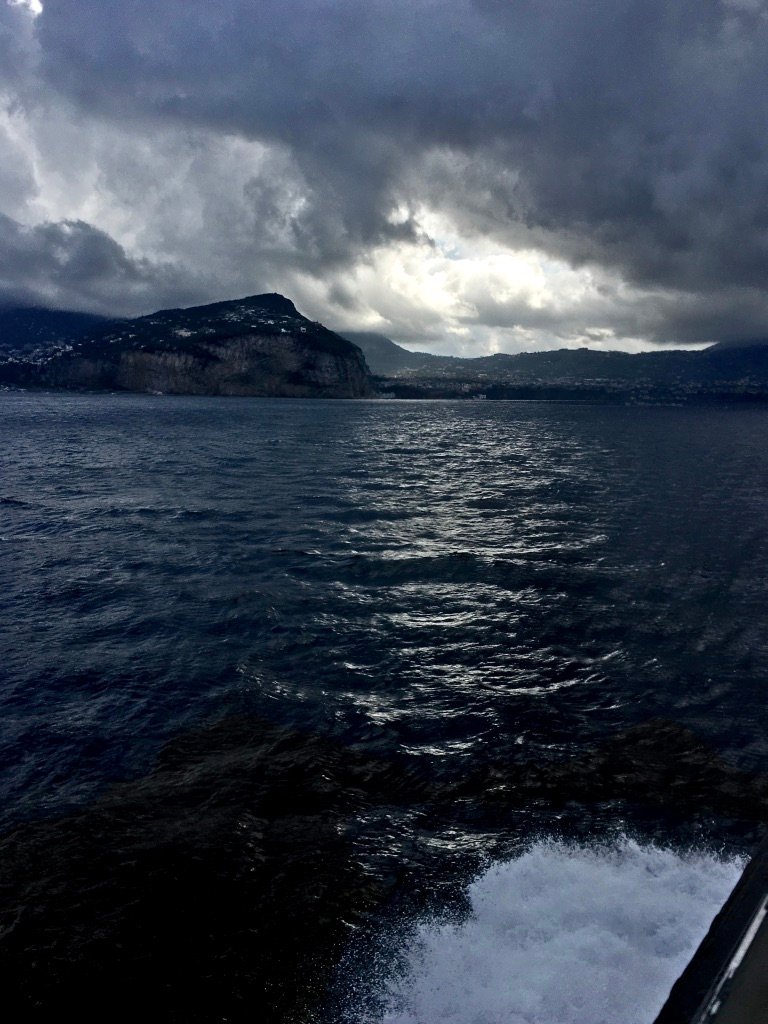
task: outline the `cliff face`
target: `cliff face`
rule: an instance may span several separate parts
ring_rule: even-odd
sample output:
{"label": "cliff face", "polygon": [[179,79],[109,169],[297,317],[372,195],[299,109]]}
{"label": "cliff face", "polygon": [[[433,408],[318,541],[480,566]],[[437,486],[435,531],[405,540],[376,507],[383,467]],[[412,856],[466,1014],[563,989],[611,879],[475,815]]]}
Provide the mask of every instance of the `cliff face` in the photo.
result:
{"label": "cliff face", "polygon": [[276,294],[181,310],[167,310],[131,321],[112,321],[89,336],[61,345],[46,358],[34,361],[15,360],[0,367],[0,379],[27,386],[95,390],[122,390],[153,393],[294,397],[356,398],[371,394],[369,373],[361,349],[320,325],[301,316],[290,301]]}
{"label": "cliff face", "polygon": [[41,382],[48,386],[94,390],[111,389],[153,393],[296,397],[322,397],[345,398],[361,397],[369,393],[368,373],[363,357],[353,350],[348,353],[333,353],[315,349],[304,340],[287,335],[267,336],[253,333],[196,345],[194,350],[176,350],[169,348],[154,350],[128,349],[115,353],[114,357],[91,358],[86,355],[68,355],[49,362],[43,370]]}

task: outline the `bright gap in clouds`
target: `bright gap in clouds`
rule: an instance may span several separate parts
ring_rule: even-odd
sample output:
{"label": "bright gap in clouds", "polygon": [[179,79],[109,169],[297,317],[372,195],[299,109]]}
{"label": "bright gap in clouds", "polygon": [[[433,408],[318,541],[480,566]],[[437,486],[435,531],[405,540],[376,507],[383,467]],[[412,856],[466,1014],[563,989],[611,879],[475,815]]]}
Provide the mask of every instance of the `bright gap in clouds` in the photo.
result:
{"label": "bright gap in clouds", "polygon": [[37,16],[43,12],[43,5],[41,0],[7,0],[7,4],[10,6],[21,6],[29,10],[33,16]]}
{"label": "bright gap in clouds", "polygon": [[[418,228],[417,239],[381,246],[345,273],[343,291],[350,300],[347,308],[323,311],[325,319],[337,329],[378,331],[413,349],[466,356],[583,346],[606,350],[642,351],[658,349],[637,330],[636,305],[649,297],[627,286],[620,278],[599,267],[574,267],[536,248],[508,248],[485,236],[466,237],[440,212],[422,209],[412,217]],[[323,299],[305,279],[302,299],[317,310]]]}
{"label": "bright gap in clouds", "polygon": [[[66,306],[79,303],[108,314],[138,315],[166,305],[186,305],[274,290],[289,296],[305,314],[339,331],[378,331],[408,348],[464,356],[579,347],[631,351],[654,350],[660,308],[671,296],[630,285],[615,271],[594,264],[573,266],[524,236],[509,240],[465,228],[452,213],[423,202],[394,207],[389,222],[411,230],[350,254],[350,262],[323,261],[321,247],[343,227],[327,216],[318,217],[314,195],[288,149],[232,135],[222,136],[203,131],[170,131],[162,136],[129,130],[116,123],[93,125],[60,115],[53,133],[40,114],[0,109],[0,165],[5,173],[0,212],[44,237],[47,224],[79,220],[112,238],[140,273],[138,290],[128,281],[107,275],[71,296],[64,290],[44,299]],[[318,259],[301,257],[317,242]],[[152,285],[166,273],[168,286]]]}

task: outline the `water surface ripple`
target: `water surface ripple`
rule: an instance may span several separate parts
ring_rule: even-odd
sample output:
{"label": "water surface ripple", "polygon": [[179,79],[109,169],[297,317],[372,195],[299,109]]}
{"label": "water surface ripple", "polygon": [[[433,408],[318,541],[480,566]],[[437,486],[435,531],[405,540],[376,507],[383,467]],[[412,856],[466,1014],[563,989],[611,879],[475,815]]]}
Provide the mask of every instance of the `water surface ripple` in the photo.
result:
{"label": "water surface ripple", "polygon": [[[527,865],[526,850],[546,850],[534,887],[558,885],[560,857],[579,863],[596,842],[606,844],[589,869],[614,880],[619,903],[640,907],[646,864],[668,864],[672,887],[704,871],[674,949],[682,959],[714,907],[708,877],[731,878],[711,850],[746,851],[768,817],[766,608],[768,604],[768,416],[763,410],[628,408],[524,403],[340,402],[21,394],[0,395],[0,863],[0,968],[9,980],[3,999],[13,1019],[59,1020],[68,1008],[83,1022],[139,1020],[149,1005],[165,1022],[276,1022],[349,1019],[373,964],[392,966],[389,923],[472,909],[466,882],[492,859]],[[525,997],[524,1023],[550,1019],[546,993],[513,982],[507,994]],[[452,972],[441,950],[476,934],[472,926],[437,932],[432,977]],[[528,936],[517,884],[499,889],[499,914]],[[607,949],[613,912],[598,900],[583,927],[598,929],[592,949]],[[636,929],[641,948],[667,896],[652,896]],[[673,964],[653,945],[659,978],[672,977]],[[584,993],[581,967],[555,969]],[[482,973],[456,981],[457,992],[484,986]],[[406,974],[407,1005],[423,997]],[[647,1005],[664,999],[659,981]]]}
{"label": "water surface ripple", "polygon": [[625,726],[661,716],[690,726],[752,769],[765,764],[766,631],[768,419],[763,412],[596,408],[529,404],[241,401],[105,396],[4,395],[3,399],[0,546],[3,557],[1,722],[3,810],[11,819],[84,799],[105,780],[145,767],[163,740],[190,723],[241,708],[359,742],[431,760],[454,777],[478,759],[561,757]]}

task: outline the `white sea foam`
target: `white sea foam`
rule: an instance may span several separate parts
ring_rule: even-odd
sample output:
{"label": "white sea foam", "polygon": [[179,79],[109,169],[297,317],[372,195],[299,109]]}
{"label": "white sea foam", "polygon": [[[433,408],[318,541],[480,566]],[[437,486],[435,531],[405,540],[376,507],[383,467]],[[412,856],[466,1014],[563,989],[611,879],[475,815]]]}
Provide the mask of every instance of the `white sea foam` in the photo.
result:
{"label": "white sea foam", "polygon": [[609,847],[589,848],[539,840],[517,859],[491,867],[470,886],[471,918],[458,925],[421,923],[404,951],[403,967],[382,985],[383,1013],[375,1016],[386,1024],[650,1024],[739,876],[744,863],[701,852],[681,854],[625,839]]}

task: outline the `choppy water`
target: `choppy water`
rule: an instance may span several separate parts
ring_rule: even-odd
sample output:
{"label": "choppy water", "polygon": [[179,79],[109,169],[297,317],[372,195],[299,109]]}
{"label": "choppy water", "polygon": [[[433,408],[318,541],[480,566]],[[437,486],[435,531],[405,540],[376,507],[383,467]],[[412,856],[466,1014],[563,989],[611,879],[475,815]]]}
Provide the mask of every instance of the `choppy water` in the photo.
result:
{"label": "choppy water", "polygon": [[[63,889],[75,859],[85,873],[94,870],[93,821],[142,819],[142,851],[161,827],[149,791],[206,827],[205,856],[175,821],[173,856],[205,862],[219,835],[245,835],[220,877],[247,869],[249,855],[274,880],[270,857],[285,857],[284,836],[297,836],[290,857],[306,850],[314,827],[344,838],[343,857],[318,837],[317,863],[341,859],[366,885],[327,883],[345,899],[322,911],[333,949],[344,947],[348,930],[369,935],[439,906],[470,907],[459,893],[487,858],[514,858],[541,834],[601,843],[627,829],[642,842],[747,849],[765,816],[766,749],[768,416],[762,411],[592,407],[543,404],[324,402],[5,394],[0,409],[0,558],[0,775],[3,827],[22,826],[11,862],[28,864],[28,844],[61,843]],[[210,924],[224,939],[206,996],[171,1020],[252,1019],[255,981],[230,1005],[229,961],[238,962],[232,920]],[[128,825],[109,856],[125,860],[134,836]],[[115,892],[109,905],[124,947],[125,913]],[[269,1004],[276,1020],[298,1013],[280,995]],[[305,894],[294,897],[302,921],[308,914]],[[303,955],[298,933],[286,957]]]}

